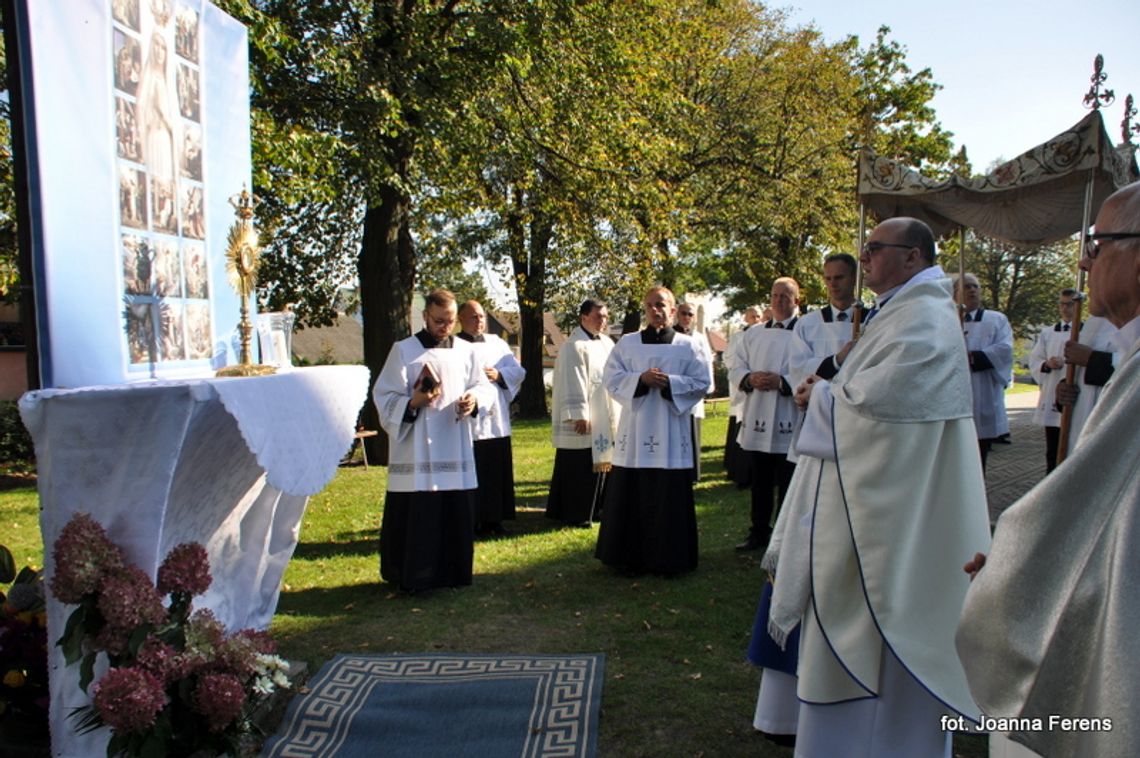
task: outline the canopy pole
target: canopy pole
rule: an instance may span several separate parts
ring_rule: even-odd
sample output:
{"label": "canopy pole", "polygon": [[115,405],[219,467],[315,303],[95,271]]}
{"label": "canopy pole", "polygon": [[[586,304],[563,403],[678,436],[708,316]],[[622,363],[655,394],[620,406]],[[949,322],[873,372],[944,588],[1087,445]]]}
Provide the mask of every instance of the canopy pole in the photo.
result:
{"label": "canopy pole", "polygon": [[[1088,231],[1091,221],[1095,175],[1094,170],[1090,170],[1085,189],[1082,226],[1081,225],[1076,270],[1076,295],[1073,299],[1075,304],[1075,309],[1069,337],[1069,342],[1078,342],[1082,320],[1082,303],[1084,298],[1085,273],[1079,263],[1083,257],[1088,239]],[[1057,453],[1056,465],[1060,465],[1067,456],[1072,419],[1073,405],[1067,404],[1062,407]],[[1075,380],[1076,364],[1068,363],[1066,367],[1065,381],[1072,386]]]}
{"label": "canopy pole", "polygon": [[964,289],[965,261],[964,261],[966,242],[967,229],[964,225],[959,228],[959,254],[958,291],[957,295],[958,303],[958,312],[960,323],[964,323],[966,312],[966,306],[964,300]]}
{"label": "canopy pole", "polygon": [[861,258],[866,236],[866,205],[860,201],[857,249],[855,253],[856,263],[855,300],[852,315],[852,341],[859,339],[864,307],[862,300],[862,287],[863,289]]}

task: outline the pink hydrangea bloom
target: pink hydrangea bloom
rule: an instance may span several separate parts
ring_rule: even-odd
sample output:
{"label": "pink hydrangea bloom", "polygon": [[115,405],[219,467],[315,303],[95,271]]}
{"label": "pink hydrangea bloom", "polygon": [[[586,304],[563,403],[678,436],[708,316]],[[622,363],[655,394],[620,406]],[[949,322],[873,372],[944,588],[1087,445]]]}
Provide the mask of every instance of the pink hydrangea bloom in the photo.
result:
{"label": "pink hydrangea bloom", "polygon": [[237,676],[227,673],[204,674],[199,680],[193,695],[195,710],[205,716],[210,730],[216,732],[224,730],[241,714],[247,696],[242,683]]}
{"label": "pink hydrangea bloom", "polygon": [[194,596],[204,593],[209,587],[212,581],[207,553],[200,543],[182,543],[169,552],[158,571],[157,580],[158,590],[165,595],[177,592],[184,592]]}
{"label": "pink hydrangea bloom", "polygon": [[106,573],[121,568],[125,562],[122,552],[108,537],[103,527],[86,513],[77,513],[65,526],[56,540],[53,548],[54,568],[51,584],[52,593],[63,603],[78,603],[87,595],[95,591]]}
{"label": "pink hydrangea bloom", "polygon": [[185,650],[187,654],[199,655],[209,661],[213,661],[225,638],[225,627],[213,614],[209,609],[199,609],[192,614],[185,628]]}
{"label": "pink hydrangea bloom", "polygon": [[166,621],[166,610],[162,603],[162,599],[146,574],[136,566],[129,566],[104,577],[100,590],[97,606],[107,625],[118,630],[132,631],[141,624],[148,623],[157,625]]}
{"label": "pink hydrangea bloom", "polygon": [[105,723],[118,733],[127,733],[143,731],[153,725],[158,714],[165,707],[166,700],[162,683],[152,674],[138,667],[111,668],[95,685],[93,691],[94,706]]}

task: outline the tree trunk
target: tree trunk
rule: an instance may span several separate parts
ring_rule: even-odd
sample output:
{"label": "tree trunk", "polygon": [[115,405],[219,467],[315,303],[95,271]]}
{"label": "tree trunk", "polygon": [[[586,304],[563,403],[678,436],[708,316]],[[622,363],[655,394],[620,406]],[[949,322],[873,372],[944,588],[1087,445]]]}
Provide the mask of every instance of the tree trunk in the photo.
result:
{"label": "tree trunk", "polygon": [[623,318],[621,331],[623,335],[639,331],[641,327],[641,319],[643,311],[642,303],[634,298],[630,298],[626,304],[625,314]]}
{"label": "tree trunk", "polygon": [[[364,360],[370,371],[369,398],[362,410],[361,422],[366,429],[380,430],[378,414],[371,397],[371,388],[379,374],[394,343],[408,336],[412,331],[409,317],[415,276],[415,251],[408,225],[410,198],[393,186],[386,184],[380,188],[378,203],[370,203],[366,211],[358,269],[363,326]],[[388,441],[386,433],[362,440],[367,447],[369,460],[386,466],[388,458]]]}
{"label": "tree trunk", "polygon": [[[508,219],[508,234],[510,239],[512,263],[517,285],[520,323],[520,344],[521,362],[527,373],[517,397],[520,416],[526,418],[546,418],[548,411],[545,400],[542,365],[544,355],[543,344],[543,316],[545,305],[545,265],[553,232],[553,220],[538,214],[529,225],[529,240],[519,211]],[[516,193],[515,200],[521,203],[521,193]]]}

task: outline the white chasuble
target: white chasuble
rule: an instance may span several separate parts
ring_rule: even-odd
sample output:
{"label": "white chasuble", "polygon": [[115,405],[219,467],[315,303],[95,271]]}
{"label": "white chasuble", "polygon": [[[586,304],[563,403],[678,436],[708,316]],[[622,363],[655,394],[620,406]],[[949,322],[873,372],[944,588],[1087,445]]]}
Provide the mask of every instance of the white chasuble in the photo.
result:
{"label": "white chasuble", "polygon": [[[455,401],[468,391],[475,394],[479,407],[493,403],[493,391],[469,343],[454,338],[451,348],[425,348],[416,335],[394,344],[374,387],[373,397],[379,413],[381,426],[389,435],[388,492],[440,491],[474,489],[477,485],[473,451],[472,423],[458,415]],[[409,405],[415,385],[426,372],[433,373],[441,388],[441,395],[428,406],[409,412]]]}
{"label": "white chasuble", "polygon": [[[779,390],[756,390],[748,391],[740,390],[744,399],[739,418],[738,442],[744,450],[774,453],[787,453],[800,415],[791,395],[785,395]],[[736,362],[729,373],[729,383],[739,389],[742,381],[750,372],[767,371],[779,374],[790,390],[794,390],[788,359],[793,335],[792,331],[756,325],[743,335]]]}
{"label": "white chasuble", "polygon": [[[950,293],[950,283],[936,266],[919,273],[897,292],[867,327],[839,373],[824,391],[814,390],[801,441],[817,435],[809,426],[822,417],[833,458],[803,469],[816,480],[794,490],[811,498],[809,588],[799,660],[799,698],[811,703],[836,703],[879,695],[884,655],[892,654],[929,694],[949,708],[975,718],[979,715],[954,652],[952,631],[970,581],[961,566],[976,553],[988,550],[989,526],[984,486],[974,430],[965,348]],[[787,543],[778,558],[776,594],[789,578],[784,569],[797,570]],[[816,414],[819,401],[830,406]]]}
{"label": "white chasuble", "polygon": [[993,367],[971,372],[974,414],[978,439],[994,438],[1010,432],[1005,408],[1004,391],[1012,379],[1013,349],[1013,337],[1010,325],[1004,314],[999,312],[979,309],[976,313],[982,318],[979,322],[970,321],[962,324],[967,350],[983,352]]}
{"label": "white chasuble", "polygon": [[[1091,415],[1071,456],[1000,516],[986,564],[970,587],[957,632],[958,649],[973,693],[988,716],[1042,720],[1044,729],[1011,729],[1011,737],[1046,756],[1132,756],[1140,742],[1140,721],[1135,717],[1140,689],[1134,666],[1140,658],[1139,604],[1135,578],[1140,574],[1140,497],[1140,438],[1135,427],[1140,408],[1140,341],[1122,359]],[[1050,727],[1050,717],[1102,719],[1094,729]],[[1140,318],[1120,332],[1140,336]]]}
{"label": "white chasuble", "polygon": [[[624,335],[611,353],[604,372],[604,385],[621,409],[613,457],[613,465],[629,468],[688,469],[693,467],[692,435],[690,425],[690,411],[705,394],[709,385],[708,368],[690,337],[675,332],[671,344],[644,344],[640,332]],[[639,392],[640,373],[655,367],[669,375],[669,396],[655,388]]]}
{"label": "white chasuble", "polygon": [[525,377],[526,372],[516,359],[508,344],[498,336],[487,334],[481,342],[468,343],[474,351],[480,368],[494,368],[499,372],[501,382],[491,382],[493,401],[485,406],[480,405],[472,420],[476,441],[511,436],[510,404],[517,394]]}

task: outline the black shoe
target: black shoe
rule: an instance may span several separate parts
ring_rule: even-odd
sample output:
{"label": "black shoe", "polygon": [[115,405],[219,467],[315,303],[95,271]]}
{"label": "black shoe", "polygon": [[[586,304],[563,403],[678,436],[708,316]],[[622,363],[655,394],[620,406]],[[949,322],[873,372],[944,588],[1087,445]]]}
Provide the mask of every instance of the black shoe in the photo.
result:
{"label": "black shoe", "polygon": [[1009,434],[1006,434],[995,438],[994,442],[1000,444],[1011,444],[1011,439]]}
{"label": "black shoe", "polygon": [[796,743],[796,734],[775,734],[769,733],[759,730],[757,730],[760,735],[768,741],[780,746],[789,747],[794,748]]}
{"label": "black shoe", "polygon": [[735,546],[735,551],[745,552],[758,550],[765,545],[753,535],[749,535],[745,540]]}
{"label": "black shoe", "polygon": [[580,528],[587,529],[592,528],[592,522],[588,520],[578,523],[574,524],[575,527]]}
{"label": "black shoe", "polygon": [[510,533],[508,529],[500,522],[495,522],[485,526],[487,530],[491,535],[498,536],[504,536]]}

